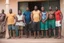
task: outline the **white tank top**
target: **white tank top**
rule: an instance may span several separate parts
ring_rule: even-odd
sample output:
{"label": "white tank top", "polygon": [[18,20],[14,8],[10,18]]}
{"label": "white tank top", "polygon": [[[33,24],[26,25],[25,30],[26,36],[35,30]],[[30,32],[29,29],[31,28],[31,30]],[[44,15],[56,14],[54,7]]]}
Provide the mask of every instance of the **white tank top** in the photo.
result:
{"label": "white tank top", "polygon": [[[22,21],[20,22],[16,22],[16,25],[21,26],[25,26],[25,25]],[[23,20],[24,15],[23,17],[23,15],[18,16],[20,15],[17,15],[18,20]]]}
{"label": "white tank top", "polygon": [[22,17],[23,19],[23,15],[17,15],[18,20],[23,20]]}

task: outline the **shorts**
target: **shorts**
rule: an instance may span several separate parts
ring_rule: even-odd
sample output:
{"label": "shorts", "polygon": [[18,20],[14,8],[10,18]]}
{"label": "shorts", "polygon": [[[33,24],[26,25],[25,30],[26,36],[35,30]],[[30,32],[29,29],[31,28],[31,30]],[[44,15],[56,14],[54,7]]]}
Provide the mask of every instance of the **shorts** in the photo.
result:
{"label": "shorts", "polygon": [[15,30],[15,25],[8,25],[8,30]]}
{"label": "shorts", "polygon": [[56,25],[55,27],[55,19],[51,20],[48,20],[48,25],[49,29],[55,29]]}
{"label": "shorts", "polygon": [[32,25],[32,30],[35,31],[40,31],[40,22],[33,22]]}
{"label": "shorts", "polygon": [[56,21],[56,27],[60,27],[61,25],[60,21],[61,23],[60,19],[59,21]]}
{"label": "shorts", "polygon": [[25,26],[17,26],[16,24],[16,28],[19,30],[23,30],[23,27]]}
{"label": "shorts", "polygon": [[0,22],[0,33],[3,32],[5,32],[5,28],[6,30],[4,22]]}
{"label": "shorts", "polygon": [[27,31],[31,31],[31,25],[30,24],[26,24],[25,27],[26,32]]}
{"label": "shorts", "polygon": [[44,22],[46,23],[40,22],[40,26],[41,30],[48,30],[48,21]]}

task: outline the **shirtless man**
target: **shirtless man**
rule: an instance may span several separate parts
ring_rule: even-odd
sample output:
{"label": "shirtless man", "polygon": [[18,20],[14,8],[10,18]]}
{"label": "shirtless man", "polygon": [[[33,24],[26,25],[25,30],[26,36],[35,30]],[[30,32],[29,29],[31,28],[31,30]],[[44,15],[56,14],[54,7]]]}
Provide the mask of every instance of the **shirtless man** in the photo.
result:
{"label": "shirtless man", "polygon": [[0,15],[0,33],[4,33],[3,37],[5,37],[5,28],[6,16],[4,12],[4,9],[2,9],[2,11]]}
{"label": "shirtless man", "polygon": [[48,11],[49,17],[49,37],[51,37],[51,32],[52,34],[51,29],[52,29],[55,37],[55,18],[54,14],[55,16],[53,9],[52,11],[52,7],[49,7],[49,13]]}

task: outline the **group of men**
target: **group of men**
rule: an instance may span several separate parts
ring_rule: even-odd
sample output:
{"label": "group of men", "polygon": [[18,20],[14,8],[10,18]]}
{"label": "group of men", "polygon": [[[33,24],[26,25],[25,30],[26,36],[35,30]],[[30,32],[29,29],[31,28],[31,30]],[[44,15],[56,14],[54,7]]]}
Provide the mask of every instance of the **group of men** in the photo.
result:
{"label": "group of men", "polygon": [[[34,6],[34,10],[31,12],[30,13],[29,7],[27,7],[25,12],[24,13],[23,15],[21,10],[18,11],[18,15],[14,14],[12,11],[12,9],[10,9],[8,14],[5,14],[3,9],[2,12],[0,15],[0,32],[5,32],[6,31],[5,26],[6,28],[6,24],[7,24],[9,32],[9,38],[13,37],[14,39],[17,35],[18,38],[18,35],[20,39],[23,35],[23,30],[25,26],[25,31],[26,29],[25,34],[27,38],[32,36],[33,35],[34,35],[34,38],[38,37],[39,39],[40,35],[43,39],[44,36],[47,37],[51,37],[52,35],[50,34],[53,33],[55,38],[61,38],[61,26],[62,18],[62,14],[60,10],[59,10],[57,6],[55,11],[54,12],[51,6],[49,7],[49,11],[48,12],[44,10],[46,9],[43,7],[41,7],[41,11],[37,9],[39,8],[36,6]],[[57,36],[56,33],[56,31],[57,32]],[[57,27],[57,31],[56,30]],[[44,33],[44,31],[45,31],[45,32]],[[54,32],[52,32],[52,31],[53,31]],[[44,34],[45,34],[46,35],[44,35]],[[33,34],[32,34],[32,33],[33,33]]]}

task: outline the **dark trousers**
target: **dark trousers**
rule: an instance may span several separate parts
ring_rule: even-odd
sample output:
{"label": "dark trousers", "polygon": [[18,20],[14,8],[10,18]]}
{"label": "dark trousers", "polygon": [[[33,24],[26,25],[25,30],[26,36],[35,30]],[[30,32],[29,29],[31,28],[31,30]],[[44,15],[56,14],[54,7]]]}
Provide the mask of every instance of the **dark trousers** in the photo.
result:
{"label": "dark trousers", "polygon": [[33,22],[32,25],[33,31],[40,31],[40,22]]}

